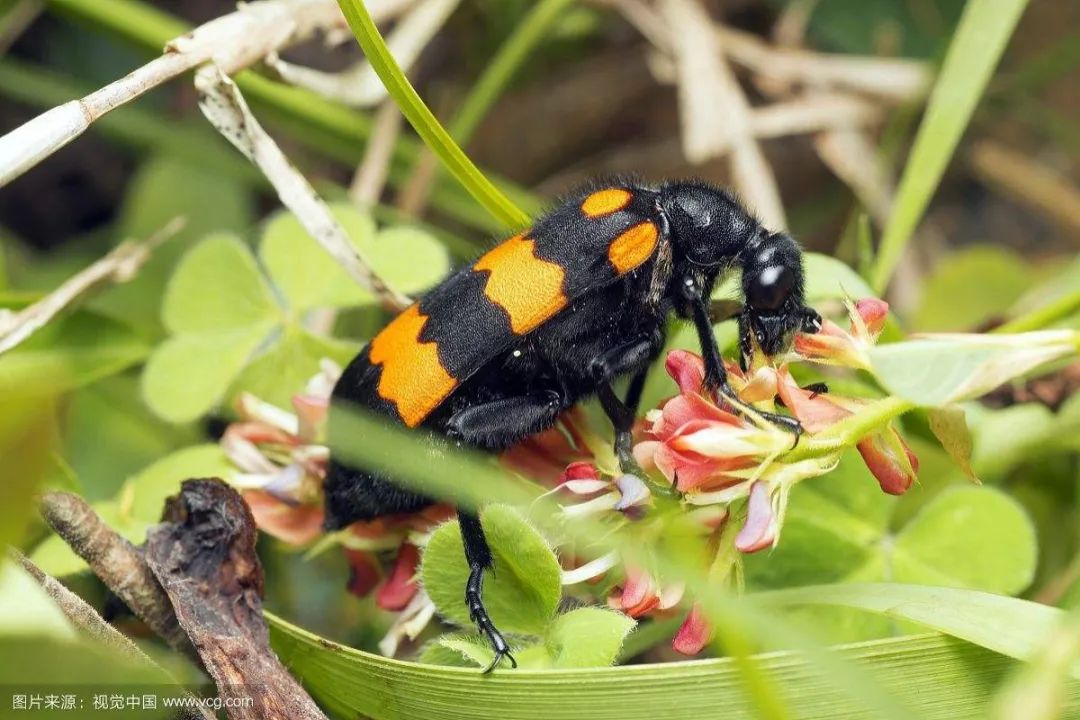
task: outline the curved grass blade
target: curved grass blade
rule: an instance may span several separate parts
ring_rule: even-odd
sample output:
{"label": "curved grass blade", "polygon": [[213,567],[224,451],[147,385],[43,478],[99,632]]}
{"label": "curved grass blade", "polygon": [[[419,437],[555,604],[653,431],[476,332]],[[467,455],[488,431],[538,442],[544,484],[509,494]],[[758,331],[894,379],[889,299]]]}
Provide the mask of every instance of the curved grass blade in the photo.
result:
{"label": "curved grass blade", "polygon": [[928,106],[900,182],[894,210],[885,229],[870,283],[878,294],[883,292],[900,257],[938,184],[1028,0],[970,0],[965,8],[930,97]]}
{"label": "curved grass blade", "polygon": [[[731,658],[593,669],[552,671],[498,670],[487,676],[474,670],[406,663],[347,648],[319,637],[270,615],[272,645],[277,653],[323,706],[340,717],[366,716],[376,720],[551,720],[697,720],[716,717],[754,717],[755,706],[747,696],[741,671]],[[982,717],[993,690],[1017,663],[1001,655],[942,635],[918,635],[835,647],[837,656],[872,675],[886,689],[906,699],[913,713],[927,720]],[[788,697],[798,698],[793,715],[804,720],[843,717],[867,717],[864,707],[833,687],[801,652],[756,654],[753,660],[778,681]],[[1080,688],[1072,682],[1066,690],[1067,706],[1076,709],[1080,700]]]}
{"label": "curved grass blade", "polygon": [[340,7],[365,55],[404,115],[427,145],[442,161],[451,173],[485,209],[509,228],[520,228],[529,225],[530,219],[481,173],[436,119],[412,86],[394,59],[361,0],[338,0]]}
{"label": "curved grass blade", "polygon": [[[915,622],[932,629],[1016,659],[1026,660],[1034,657],[1047,637],[1064,621],[1066,614],[1060,609],[1025,600],[965,589],[889,583],[867,584],[852,583],[801,587],[757,593],[747,599],[764,603],[786,605],[835,605],[878,613]],[[1070,673],[1075,678],[1080,680],[1080,665],[1074,664]]]}

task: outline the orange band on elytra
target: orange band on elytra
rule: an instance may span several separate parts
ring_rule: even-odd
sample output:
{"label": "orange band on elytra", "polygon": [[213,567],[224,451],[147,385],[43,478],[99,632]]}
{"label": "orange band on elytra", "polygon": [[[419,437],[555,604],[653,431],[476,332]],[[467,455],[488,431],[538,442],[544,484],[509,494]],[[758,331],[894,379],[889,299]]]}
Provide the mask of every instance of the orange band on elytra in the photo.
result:
{"label": "orange band on elytra", "polygon": [[421,313],[415,303],[399,315],[372,340],[370,347],[371,364],[381,365],[381,374],[377,390],[380,397],[395,404],[399,415],[408,427],[414,427],[423,421],[454,389],[458,383],[446,370],[439,358],[436,342],[420,342],[419,336],[429,318]]}
{"label": "orange band on elytra", "polygon": [[626,207],[630,202],[633,196],[630,191],[618,188],[609,188],[594,192],[585,198],[581,205],[582,212],[591,219],[599,218],[616,212]]}
{"label": "orange band on elytra", "polygon": [[511,327],[516,334],[521,335],[533,330],[567,305],[568,300],[563,290],[565,271],[558,264],[538,258],[535,253],[535,242],[520,234],[506,240],[480,258],[472,268],[476,271],[486,271],[490,273],[484,288],[485,296],[509,315]]}
{"label": "orange band on elytra", "polygon": [[623,275],[644,263],[652,254],[656,248],[659,232],[657,225],[650,221],[645,221],[628,229],[613,240],[608,249],[608,259],[619,275]]}

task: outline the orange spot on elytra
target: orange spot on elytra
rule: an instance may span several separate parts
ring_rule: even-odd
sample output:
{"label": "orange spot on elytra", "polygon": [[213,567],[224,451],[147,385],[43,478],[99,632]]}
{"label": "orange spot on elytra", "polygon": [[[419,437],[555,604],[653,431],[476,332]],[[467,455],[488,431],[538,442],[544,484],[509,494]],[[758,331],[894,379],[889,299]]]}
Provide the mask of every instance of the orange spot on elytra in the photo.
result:
{"label": "orange spot on elytra", "polygon": [[608,249],[608,258],[618,274],[623,275],[644,263],[653,253],[656,247],[659,234],[657,225],[650,221],[645,221],[628,229],[613,240]]}
{"label": "orange spot on elytra", "polygon": [[473,267],[476,272],[486,271],[490,273],[483,293],[492,302],[508,313],[512,330],[519,335],[529,332],[554,315],[569,303],[562,287],[566,273],[558,264],[538,258],[535,253],[535,242],[520,234],[506,240],[480,258]]}
{"label": "orange spot on elytra", "polygon": [[421,313],[415,303],[399,315],[372,340],[370,348],[370,359],[373,364],[382,366],[377,392],[382,398],[395,404],[399,415],[409,427],[415,427],[451,393],[458,383],[446,370],[439,358],[436,342],[420,342],[419,336],[429,318]]}
{"label": "orange spot on elytra", "polygon": [[632,193],[628,190],[617,188],[609,188],[594,192],[585,198],[581,206],[583,213],[590,218],[596,218],[611,214],[622,209],[628,205],[632,198]]}

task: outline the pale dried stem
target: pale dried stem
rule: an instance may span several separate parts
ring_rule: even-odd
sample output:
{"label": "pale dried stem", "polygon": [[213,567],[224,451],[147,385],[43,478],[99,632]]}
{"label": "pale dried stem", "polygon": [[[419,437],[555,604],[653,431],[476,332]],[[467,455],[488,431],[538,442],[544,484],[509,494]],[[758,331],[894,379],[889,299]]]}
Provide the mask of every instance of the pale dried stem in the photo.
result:
{"label": "pale dried stem", "polygon": [[156,247],[179,232],[185,224],[184,218],[175,218],[143,243],[123,242],[102,258],[95,262],[66,281],[57,289],[41,300],[16,313],[0,311],[0,355],[19,345],[63,310],[102,285],[127,282],[134,277]]}
{"label": "pale dried stem", "polygon": [[684,153],[691,162],[700,163],[724,153],[730,145],[732,174],[735,187],[754,211],[768,227],[778,230],[786,228],[786,220],[775,177],[752,132],[750,104],[727,64],[719,35],[713,31],[714,22],[699,4],[690,0],[662,0],[659,7],[671,34],[681,40],[672,47],[679,78],[679,94]]}
{"label": "pale dried stem", "polygon": [[[355,107],[370,107],[386,99],[388,91],[368,61],[361,61],[343,72],[331,73],[289,63],[272,56],[267,62],[283,81],[312,91],[324,97]],[[420,3],[396,1],[395,11],[409,10],[386,39],[390,52],[404,70],[410,69],[430,42],[459,4],[460,0],[424,0]]]}
{"label": "pale dried stem", "polygon": [[430,192],[438,175],[439,161],[436,155],[429,151],[424,151],[420,156],[408,180],[399,191],[397,202],[398,209],[408,217],[417,217],[422,214],[430,197]]}
{"label": "pale dried stem", "polygon": [[982,140],[975,144],[968,153],[968,161],[979,178],[1055,222],[1075,236],[1080,230],[1080,190],[1062,174],[1030,157],[992,140]]}
{"label": "pale dried stem", "polygon": [[[80,100],[73,100],[46,112],[0,138],[0,188],[82,134],[89,126],[103,115],[185,72],[210,62],[217,64],[228,75],[257,63],[284,48],[312,37],[318,32],[331,33],[347,30],[347,25],[335,0],[263,0],[241,5],[236,11],[215,19],[168,43],[162,56]],[[372,15],[377,21],[385,18],[403,0],[369,0],[367,4]]]}
{"label": "pale dried stem", "polygon": [[368,208],[378,203],[386,183],[394,146],[400,134],[403,118],[395,103],[388,100],[381,105],[376,113],[364,156],[355,173],[349,188],[348,195],[351,202],[359,207]]}
{"label": "pale dried stem", "polygon": [[336,220],[325,203],[253,116],[235,83],[215,65],[209,65],[196,72],[195,84],[201,95],[200,108],[214,127],[258,167],[272,184],[283,204],[293,212],[309,234],[335,259],[356,282],[373,293],[388,310],[400,310],[412,303],[409,298],[393,289],[374,272],[350,240],[344,229]]}
{"label": "pale dried stem", "polygon": [[773,27],[771,35],[773,41],[777,47],[798,47],[802,45],[811,17],[818,4],[819,0],[795,0],[784,7]]}
{"label": "pale dried stem", "polygon": [[91,638],[116,651],[120,654],[141,664],[156,666],[154,662],[129,639],[106,622],[95,609],[54,578],[47,574],[28,558],[17,550],[9,547],[9,553],[16,562],[33,577],[76,628]]}
{"label": "pale dried stem", "polygon": [[[722,48],[730,61],[752,72],[757,80],[766,79],[787,85],[796,84],[814,88],[830,88],[870,95],[893,103],[913,101],[924,97],[932,79],[932,71],[928,63],[908,59],[824,53],[809,50],[771,45],[756,35],[715,23],[714,30],[721,38]],[[640,0],[594,0],[595,4],[614,7],[658,50],[670,56],[672,45],[666,25],[661,15]]]}

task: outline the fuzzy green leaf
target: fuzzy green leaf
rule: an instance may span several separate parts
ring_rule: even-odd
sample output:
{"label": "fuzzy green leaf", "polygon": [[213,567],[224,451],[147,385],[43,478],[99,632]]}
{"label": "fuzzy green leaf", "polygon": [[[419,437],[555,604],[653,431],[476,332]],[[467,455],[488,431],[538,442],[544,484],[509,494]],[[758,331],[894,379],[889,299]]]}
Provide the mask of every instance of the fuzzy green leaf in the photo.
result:
{"label": "fuzzy green leaf", "polygon": [[[491,676],[458,668],[405,663],[338,645],[268,614],[272,645],[281,659],[324,707],[337,716],[393,720],[530,720],[539,714],[547,720],[656,720],[700,720],[704,717],[754,717],[755,706],[735,659],[727,658],[689,662],[556,671],[498,670]],[[982,717],[993,688],[1015,663],[995,653],[940,635],[917,635],[834,648],[837,656],[862,668],[896,697],[902,697],[913,716],[929,720],[953,720],[958,717]],[[814,702],[796,706],[799,718],[872,717],[865,705],[840,691],[824,670],[798,651],[752,656],[757,667],[774,675],[787,698],[814,698]],[[1033,604],[1005,599],[1009,603],[993,616],[995,622],[985,630],[1016,625],[1021,633],[1039,629],[1019,613]],[[800,597],[772,597],[786,609],[799,600],[856,603],[859,597],[825,597],[799,589]],[[949,606],[975,592],[952,591],[958,595],[941,598]],[[1069,707],[1075,708],[1080,694],[1075,686],[1069,686]],[[883,600],[898,587],[878,585]],[[867,594],[866,586],[838,586]],[[1061,613],[1050,608],[1035,609],[1054,617]],[[902,604],[903,597],[896,592],[893,604]],[[1039,636],[1033,633],[1028,644],[1037,643]]]}
{"label": "fuzzy green leaf", "polygon": [[[491,505],[482,510],[481,521],[494,557],[494,571],[485,575],[484,600],[494,624],[505,632],[541,635],[552,619],[561,596],[561,569],[555,556],[542,536],[514,509],[501,505]],[[441,526],[433,535],[424,552],[422,566],[423,585],[441,614],[449,620],[464,627],[472,627],[463,599],[468,574],[459,525],[454,521]]]}
{"label": "fuzzy green leaf", "polygon": [[565,668],[599,667],[612,665],[618,656],[624,640],[636,624],[632,618],[616,611],[597,607],[582,607],[557,616],[547,634],[546,642],[554,667]]}

